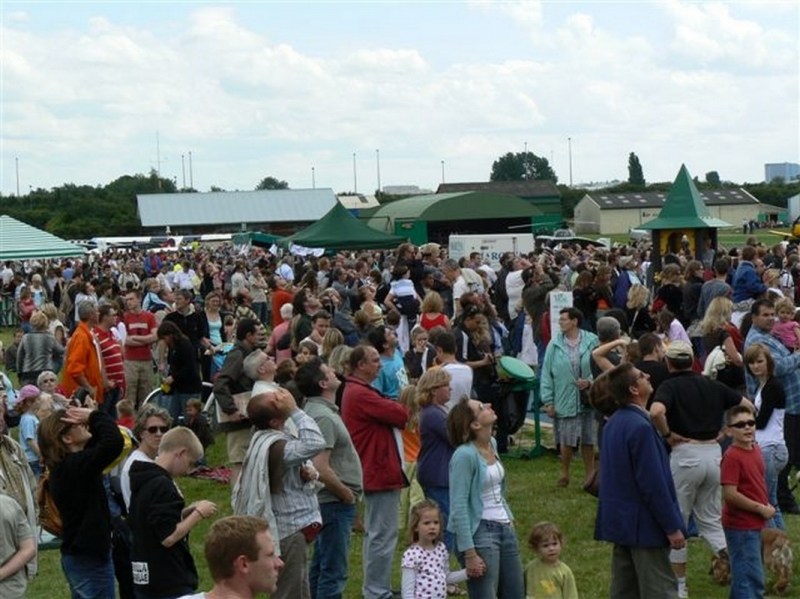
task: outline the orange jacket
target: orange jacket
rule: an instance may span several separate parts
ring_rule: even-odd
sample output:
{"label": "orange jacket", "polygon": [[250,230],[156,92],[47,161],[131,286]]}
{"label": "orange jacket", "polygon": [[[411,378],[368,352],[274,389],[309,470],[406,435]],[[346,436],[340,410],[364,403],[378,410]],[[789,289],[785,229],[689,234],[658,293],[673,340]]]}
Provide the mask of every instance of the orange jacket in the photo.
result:
{"label": "orange jacket", "polygon": [[103,383],[99,351],[92,333],[89,328],[84,322],[80,322],[71,336],[66,349],[66,356],[61,383],[64,393],[67,397],[71,396],[80,385],[77,377],[83,374],[87,380],[96,390],[95,401],[100,405],[103,400]]}

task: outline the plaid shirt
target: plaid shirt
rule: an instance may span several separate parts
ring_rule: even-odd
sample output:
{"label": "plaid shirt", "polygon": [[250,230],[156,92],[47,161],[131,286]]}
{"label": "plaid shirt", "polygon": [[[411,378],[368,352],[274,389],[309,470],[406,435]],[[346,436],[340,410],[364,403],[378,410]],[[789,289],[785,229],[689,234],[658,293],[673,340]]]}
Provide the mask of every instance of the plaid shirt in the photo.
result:
{"label": "plaid shirt", "polygon": [[[786,414],[800,415],[800,353],[792,353],[775,337],[753,326],[748,333],[744,346],[745,350],[754,343],[761,343],[769,349],[775,363],[774,376],[778,378],[784,389],[786,398]],[[754,398],[758,388],[758,381],[746,370],[747,389],[749,397]]]}

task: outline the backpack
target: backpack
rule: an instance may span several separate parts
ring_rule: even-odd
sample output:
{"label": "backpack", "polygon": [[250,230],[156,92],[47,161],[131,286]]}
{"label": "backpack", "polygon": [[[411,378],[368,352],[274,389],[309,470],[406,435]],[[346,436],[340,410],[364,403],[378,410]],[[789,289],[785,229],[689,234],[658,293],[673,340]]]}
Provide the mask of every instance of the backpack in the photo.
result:
{"label": "backpack", "polygon": [[37,488],[37,501],[39,508],[39,522],[42,528],[55,536],[60,537],[63,532],[63,522],[59,511],[51,492],[49,485],[50,470],[47,468],[42,475]]}

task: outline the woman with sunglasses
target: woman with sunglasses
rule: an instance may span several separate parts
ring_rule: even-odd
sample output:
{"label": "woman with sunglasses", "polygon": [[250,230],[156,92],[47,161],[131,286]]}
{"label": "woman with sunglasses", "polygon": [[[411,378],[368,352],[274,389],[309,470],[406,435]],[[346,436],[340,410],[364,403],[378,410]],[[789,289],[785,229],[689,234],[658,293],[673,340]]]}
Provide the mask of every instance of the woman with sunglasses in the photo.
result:
{"label": "woman with sunglasses", "polygon": [[123,466],[120,477],[120,486],[126,509],[129,509],[131,497],[130,470],[133,463],[137,461],[154,462],[163,436],[170,428],[172,421],[170,414],[167,410],[153,404],[145,404],[139,411],[133,431],[134,435],[139,441],[139,446],[130,455]]}
{"label": "woman with sunglasses", "polygon": [[749,372],[759,383],[752,402],[757,410],[755,439],[761,450],[765,467],[765,477],[770,504],[776,509],[774,516],[768,523],[768,527],[775,527],[785,530],[785,525],[779,505],[777,493],[779,475],[788,462],[788,450],[785,442],[783,425],[786,402],[785,391],[780,381],[774,376],[775,362],[768,348],[760,343],[753,343],[747,349],[744,356],[744,361]]}
{"label": "woman with sunglasses", "polygon": [[497,418],[490,404],[465,398],[454,405],[447,417],[448,438],[456,449],[449,464],[450,515],[447,529],[454,534],[457,553],[463,556],[469,578],[468,585],[469,596],[474,599],[493,597],[500,599],[517,599],[524,596],[524,583],[518,542],[513,524],[514,518],[506,499],[505,471],[500,461],[495,440],[491,434]]}
{"label": "woman with sunglasses", "polygon": [[54,412],[41,421],[38,435],[39,447],[45,464],[49,471],[49,489],[63,521],[61,564],[74,597],[114,597],[116,592],[111,550],[111,518],[103,478],[103,471],[119,457],[124,445],[123,437],[111,417],[94,409],[94,402],[88,398],[84,407],[71,407],[64,411]]}

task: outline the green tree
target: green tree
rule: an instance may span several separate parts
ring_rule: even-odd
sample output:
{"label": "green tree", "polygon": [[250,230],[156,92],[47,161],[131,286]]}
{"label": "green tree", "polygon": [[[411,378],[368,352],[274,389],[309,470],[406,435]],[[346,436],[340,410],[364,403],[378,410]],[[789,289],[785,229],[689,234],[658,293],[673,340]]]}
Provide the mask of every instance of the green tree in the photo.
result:
{"label": "green tree", "polygon": [[717,171],[711,171],[705,174],[705,179],[706,183],[707,183],[713,187],[721,187],[722,183],[719,175]]}
{"label": "green tree", "polygon": [[644,187],[646,183],[643,173],[642,167],[638,157],[634,152],[631,152],[628,161],[628,171],[629,173],[628,182],[633,185]]}
{"label": "green tree", "polygon": [[286,181],[280,180],[272,176],[268,176],[263,179],[255,188],[257,190],[276,190],[287,189],[290,187]]}
{"label": "green tree", "polygon": [[537,156],[531,152],[510,153],[510,152],[494,161],[489,181],[549,180],[557,184],[557,177],[546,158]]}

